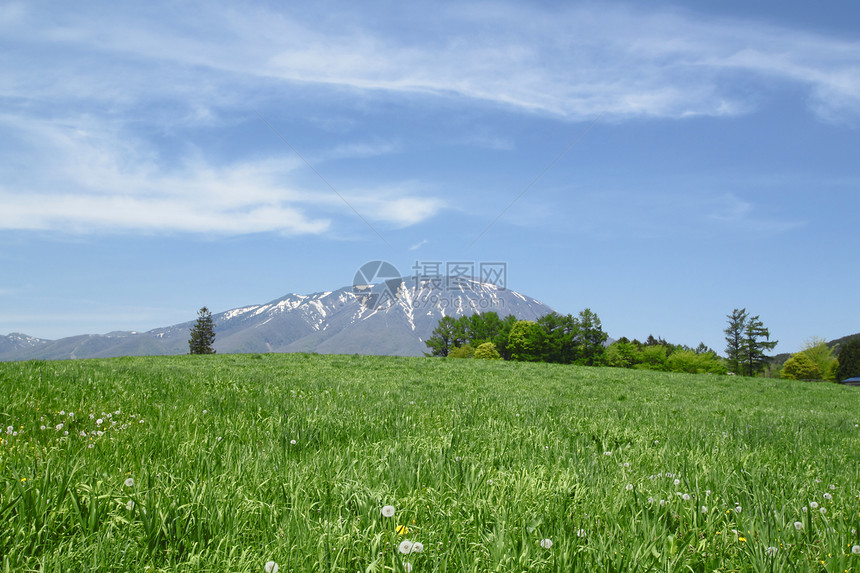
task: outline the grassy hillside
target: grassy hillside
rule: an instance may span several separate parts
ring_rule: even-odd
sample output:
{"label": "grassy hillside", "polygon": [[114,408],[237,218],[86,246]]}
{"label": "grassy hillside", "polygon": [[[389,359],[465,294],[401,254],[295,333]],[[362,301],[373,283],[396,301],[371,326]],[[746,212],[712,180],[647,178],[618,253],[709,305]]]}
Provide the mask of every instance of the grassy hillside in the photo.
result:
{"label": "grassy hillside", "polygon": [[[267,561],[278,562],[281,571],[860,571],[860,509],[860,393],[857,388],[785,381],[487,361],[304,355],[215,355],[0,364],[0,524],[0,558],[3,571],[263,571]],[[405,539],[423,544],[423,551],[403,554],[397,550]],[[393,518],[380,514],[386,504],[396,508]]]}

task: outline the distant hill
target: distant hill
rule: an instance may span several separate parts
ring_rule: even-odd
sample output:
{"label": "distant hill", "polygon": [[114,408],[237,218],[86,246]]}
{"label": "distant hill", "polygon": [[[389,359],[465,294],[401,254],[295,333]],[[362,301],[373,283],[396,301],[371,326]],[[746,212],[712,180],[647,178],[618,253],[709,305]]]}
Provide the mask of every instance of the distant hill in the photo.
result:
{"label": "distant hill", "polygon": [[[551,308],[528,296],[475,280],[450,277],[435,277],[417,282],[414,278],[403,278],[370,287],[365,291],[358,291],[353,287],[307,295],[289,294],[265,304],[244,306],[212,315],[216,331],[215,350],[220,353],[312,352],[328,354],[351,354],[420,356],[428,350],[424,343],[442,316],[458,316],[493,310],[501,316],[513,315],[520,319],[533,320],[552,312]],[[190,321],[145,332],[126,331],[75,336],[54,340],[39,339],[20,334],[0,336],[0,360],[97,358],[102,357],[187,354],[190,329],[195,321]]]}
{"label": "distant hill", "polygon": [[[849,340],[856,338],[860,338],[860,333],[849,335],[826,342],[826,345],[830,348],[834,350],[834,355],[838,355],[838,347]],[[794,353],[781,353],[770,357],[770,363],[779,366],[785,363]]]}

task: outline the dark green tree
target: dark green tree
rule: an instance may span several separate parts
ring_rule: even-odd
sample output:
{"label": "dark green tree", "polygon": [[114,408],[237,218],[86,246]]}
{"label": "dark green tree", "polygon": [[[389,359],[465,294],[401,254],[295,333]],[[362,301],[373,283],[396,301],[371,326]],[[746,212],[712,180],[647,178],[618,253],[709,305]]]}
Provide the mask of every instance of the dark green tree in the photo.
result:
{"label": "dark green tree", "polygon": [[215,338],[215,333],[214,324],[211,317],[211,312],[204,305],[198,312],[198,317],[196,322],[190,331],[190,341],[189,339],[190,354],[214,354],[217,352],[212,348]]}
{"label": "dark green tree", "polygon": [[431,350],[430,356],[436,356],[447,357],[452,349],[455,347],[456,330],[456,320],[450,316],[443,316],[440,320],[436,327],[433,331],[431,337],[424,342]]}
{"label": "dark green tree", "polygon": [[742,366],[743,373],[749,376],[753,376],[763,369],[766,360],[765,351],[771,350],[778,344],[777,340],[771,341],[769,331],[762,323],[759,316],[757,315],[748,319],[744,329],[744,339],[742,347],[742,352],[743,362]]}
{"label": "dark green tree", "polygon": [[838,360],[838,364],[836,372],[836,377],[839,382],[854,377],[860,377],[860,337],[856,337],[841,344],[839,349]]}
{"label": "dark green tree", "polygon": [[743,352],[744,334],[748,315],[745,309],[734,309],[731,315],[727,315],[728,325],[724,332],[726,335],[726,363],[729,371],[735,373],[741,373],[741,368]]}
{"label": "dark green tree", "polygon": [[576,340],[578,344],[576,364],[595,366],[601,365],[605,349],[604,344],[608,337],[606,333],[602,331],[602,324],[597,314],[593,312],[589,307],[580,312],[577,320],[579,332],[577,333]]}

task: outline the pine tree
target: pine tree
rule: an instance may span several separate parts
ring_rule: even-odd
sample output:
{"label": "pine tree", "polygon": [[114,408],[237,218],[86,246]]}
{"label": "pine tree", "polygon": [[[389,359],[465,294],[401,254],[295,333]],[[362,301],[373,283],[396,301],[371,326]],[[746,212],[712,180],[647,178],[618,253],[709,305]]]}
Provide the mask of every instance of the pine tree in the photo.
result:
{"label": "pine tree", "polygon": [[211,317],[211,313],[205,305],[198,312],[198,317],[196,322],[190,332],[191,339],[189,340],[190,354],[215,354],[216,351],[212,348],[215,337],[214,324]]}
{"label": "pine tree", "polygon": [[731,315],[727,315],[729,324],[725,331],[727,344],[726,348],[727,366],[730,372],[736,373],[740,373],[742,360],[744,331],[748,314],[745,309],[734,309]]}
{"label": "pine tree", "polygon": [[769,341],[769,329],[765,328],[758,315],[748,319],[744,329],[745,339],[743,345],[744,371],[746,375],[753,376],[763,368],[766,358],[764,352],[767,350],[771,350],[778,344],[777,340]]}

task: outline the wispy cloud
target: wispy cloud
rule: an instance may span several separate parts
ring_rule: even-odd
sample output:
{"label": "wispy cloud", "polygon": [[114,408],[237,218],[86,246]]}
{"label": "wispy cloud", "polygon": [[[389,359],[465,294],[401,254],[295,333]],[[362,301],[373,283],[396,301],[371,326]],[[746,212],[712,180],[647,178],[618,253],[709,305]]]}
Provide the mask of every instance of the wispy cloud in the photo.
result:
{"label": "wispy cloud", "polygon": [[[279,157],[215,165],[194,154],[174,165],[165,166],[147,144],[118,131],[112,124],[84,117],[52,121],[28,120],[0,115],[0,124],[17,144],[18,162],[0,167],[5,183],[0,185],[0,229],[58,230],[78,233],[103,230],[166,231],[227,234],[274,232],[289,234],[322,234],[332,230],[332,216],[343,216],[344,206],[334,195],[304,189],[294,171],[305,166],[296,159]],[[440,200],[413,197],[408,190],[386,188],[378,191],[372,188],[356,195],[352,201],[368,210],[369,218],[404,227],[434,215],[441,207]],[[337,149],[331,154],[342,157],[354,151]]]}
{"label": "wispy cloud", "polygon": [[184,100],[191,108],[189,116],[207,120],[218,106],[234,104],[274,82],[298,82],[370,91],[429,94],[486,101],[511,108],[580,119],[605,111],[609,118],[741,114],[756,103],[732,88],[734,77],[743,73],[749,83],[791,82],[808,88],[812,110],[821,114],[856,114],[860,108],[860,43],[739,20],[704,19],[691,12],[641,10],[623,5],[594,4],[541,8],[498,2],[451,6],[446,9],[420,4],[408,12],[394,12],[382,23],[370,19],[360,8],[343,7],[339,14],[321,14],[308,7],[300,13],[216,4],[204,13],[174,5],[126,12],[118,5],[90,6],[79,13],[32,12],[27,18],[15,12],[16,28],[8,30],[22,42],[42,48],[49,41],[68,53],[53,61],[38,59],[51,73],[33,66],[14,66],[5,93],[23,90],[42,96],[129,102],[141,98],[165,97]]}
{"label": "wispy cloud", "polygon": [[413,250],[411,251],[417,250],[424,245],[429,243],[429,241],[430,240],[424,239],[409,247],[409,250]]}

